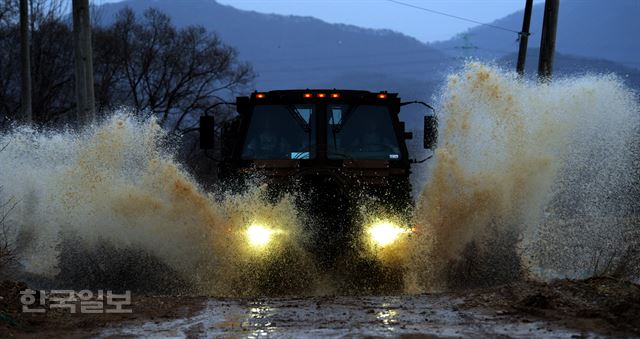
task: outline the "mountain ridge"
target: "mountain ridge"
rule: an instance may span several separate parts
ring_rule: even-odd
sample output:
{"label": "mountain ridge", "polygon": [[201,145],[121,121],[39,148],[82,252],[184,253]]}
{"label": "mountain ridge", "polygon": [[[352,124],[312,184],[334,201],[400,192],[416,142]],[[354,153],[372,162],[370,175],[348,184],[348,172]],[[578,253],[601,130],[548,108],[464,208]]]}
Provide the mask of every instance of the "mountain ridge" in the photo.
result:
{"label": "mountain ridge", "polygon": [[[605,59],[623,64],[628,67],[640,68],[640,40],[635,37],[640,30],[640,1],[630,0],[603,1],[599,0],[567,0],[560,3],[556,50],[560,53],[586,58]],[[454,56],[460,56],[464,53],[455,48],[466,45],[473,47],[466,52],[480,58],[497,58],[518,51],[517,34],[497,30],[487,26],[476,26],[449,40],[428,44]],[[538,48],[540,43],[544,4],[537,4],[533,6],[530,32],[529,47]],[[490,24],[520,31],[523,18],[523,9],[496,20]]]}
{"label": "mountain ridge", "polygon": [[[404,99],[430,101],[441,86],[447,74],[458,69],[464,62],[465,56],[477,58],[495,63],[506,69],[513,69],[518,49],[515,34],[480,26],[471,29],[472,43],[487,42],[478,49],[456,48],[463,44],[464,34],[445,42],[426,44],[404,34],[388,30],[372,29],[343,24],[333,24],[308,16],[270,14],[241,10],[209,0],[186,0],[178,2],[169,0],[129,0],[118,3],[103,4],[100,8],[105,24],[111,23],[114,14],[125,7],[130,7],[138,16],[147,8],[154,7],[169,15],[176,26],[199,25],[217,33],[222,40],[239,51],[239,58],[252,64],[257,74],[255,89],[266,90],[297,88],[326,88],[359,89],[375,91],[385,90],[400,93]],[[559,38],[555,73],[565,75],[580,73],[580,69],[572,66],[571,62],[575,62],[592,71],[614,72],[619,75],[632,74],[635,80],[635,68],[615,66],[615,60],[605,64],[590,57],[576,56],[562,47],[563,40]],[[539,45],[539,28],[542,23],[541,13],[543,5],[534,6],[532,25],[533,38],[529,42],[528,72],[532,73],[537,62],[536,49]],[[522,10],[497,20],[493,24],[520,30],[522,15]],[[420,111],[410,111],[408,120],[419,122]],[[561,15],[573,6],[571,1],[566,1],[560,11]],[[633,80],[630,84],[640,87],[640,83]],[[595,56],[596,59],[609,59]]]}

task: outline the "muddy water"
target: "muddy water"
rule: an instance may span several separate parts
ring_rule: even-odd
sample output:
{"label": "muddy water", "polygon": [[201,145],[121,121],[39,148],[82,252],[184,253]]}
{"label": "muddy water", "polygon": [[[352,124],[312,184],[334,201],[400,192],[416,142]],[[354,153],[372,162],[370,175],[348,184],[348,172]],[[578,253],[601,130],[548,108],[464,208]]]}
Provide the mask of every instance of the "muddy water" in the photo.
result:
{"label": "muddy water", "polygon": [[493,337],[497,336],[522,337],[545,337],[568,338],[580,335],[595,335],[588,332],[565,328],[558,323],[542,321],[526,316],[511,317],[507,312],[478,308],[462,309],[463,300],[441,295],[423,295],[419,296],[379,297],[326,297],[304,298],[268,298],[245,300],[208,300],[204,310],[189,318],[133,324],[104,330],[99,337],[107,338],[113,336],[122,337],[163,338],[206,337],[245,337],[249,338],[272,337],[311,338],[330,337],[397,336],[415,334],[419,336],[454,337]]}
{"label": "muddy water", "polygon": [[[109,263],[110,253],[132,249],[149,253],[166,266],[166,270],[187,281],[198,293],[237,294],[253,291],[261,278],[246,272],[248,262],[261,260],[265,253],[257,253],[247,245],[245,227],[254,222],[268,227],[277,225],[282,236],[274,236],[273,253],[285,246],[294,255],[287,266],[308,271],[305,255],[294,240],[298,237],[298,215],[289,196],[272,204],[263,198],[264,189],[259,184],[241,195],[227,194],[223,200],[217,199],[203,191],[192,177],[172,158],[171,147],[165,143],[164,134],[154,120],[140,121],[125,113],[117,113],[104,121],[79,133],[68,131],[36,131],[26,128],[18,128],[2,136],[0,143],[8,146],[0,155],[0,183],[4,195],[20,202],[8,217],[7,224],[15,226],[11,235],[17,246],[24,269],[28,273],[57,279],[61,266],[74,268],[75,262],[67,263],[65,248],[70,247],[81,252],[78,257],[95,254],[100,260],[94,265],[112,265],[114,270],[127,263]],[[105,248],[109,250],[105,256],[98,252]],[[129,270],[128,275],[135,276],[138,272]],[[290,274],[307,276],[298,271]]]}
{"label": "muddy water", "polygon": [[[613,76],[587,76],[557,80],[547,86],[517,79],[514,74],[472,62],[448,78],[437,101],[440,124],[439,146],[428,170],[413,216],[402,216],[398,219],[412,219],[417,234],[390,252],[393,264],[407,267],[406,292],[416,292],[452,288],[452,281],[463,281],[469,277],[458,273],[474,269],[481,281],[488,276],[506,279],[527,274],[537,277],[584,275],[589,269],[589,255],[598,249],[605,258],[611,249],[624,248],[626,230],[635,219],[632,192],[637,179],[637,156],[631,145],[638,132],[640,112],[636,95]],[[322,286],[332,285],[315,272],[313,261],[301,247],[301,213],[295,209],[292,197],[269,203],[259,182],[246,193],[216,198],[204,191],[173,157],[174,148],[154,120],[139,121],[125,112],[118,112],[103,121],[80,131],[37,131],[20,126],[0,136],[0,145],[8,145],[0,155],[0,182],[4,197],[20,202],[6,222],[14,227],[10,236],[18,248],[23,269],[31,274],[56,278],[64,265],[65,248],[89,252],[133,250],[149,253],[171,272],[195,287],[191,292],[221,295],[260,294],[265,273],[260,263],[279,256],[277,275],[296,282],[282,287],[301,287],[304,294],[326,293]],[[280,229],[272,252],[258,253],[247,245],[246,227],[255,223]],[[468,263],[466,258],[482,258]]]}
{"label": "muddy water", "polygon": [[589,270],[589,253],[601,252],[603,257],[610,258],[630,244],[620,235],[638,224],[637,194],[638,178],[638,139],[640,112],[637,96],[613,76],[589,76],[556,80],[548,85],[518,79],[515,74],[477,63],[469,63],[458,73],[450,75],[439,99],[440,140],[423,189],[418,199],[415,218],[418,235],[407,247],[408,263],[413,273],[408,282],[409,290],[445,289],[459,280],[500,278],[505,281],[518,275],[529,274],[535,277],[564,276],[584,276]]}

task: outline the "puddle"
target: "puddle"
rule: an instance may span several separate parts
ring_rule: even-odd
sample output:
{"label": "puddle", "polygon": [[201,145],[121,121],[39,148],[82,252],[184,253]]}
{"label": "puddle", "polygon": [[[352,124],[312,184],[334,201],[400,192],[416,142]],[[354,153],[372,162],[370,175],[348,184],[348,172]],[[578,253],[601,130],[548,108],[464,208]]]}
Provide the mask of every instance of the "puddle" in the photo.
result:
{"label": "puddle", "polygon": [[532,318],[520,318],[497,314],[495,310],[483,309],[461,309],[462,300],[440,295],[418,295],[416,296],[272,298],[226,300],[210,299],[204,310],[191,317],[161,322],[132,323],[122,327],[113,327],[102,332],[99,337],[108,338],[112,336],[150,338],[180,338],[191,337],[206,338],[223,336],[252,338],[279,337],[314,338],[318,337],[391,336],[406,334],[425,334],[446,337],[481,337],[504,335],[511,337],[551,337],[568,338],[581,335],[594,335],[562,327],[550,322],[538,321]]}

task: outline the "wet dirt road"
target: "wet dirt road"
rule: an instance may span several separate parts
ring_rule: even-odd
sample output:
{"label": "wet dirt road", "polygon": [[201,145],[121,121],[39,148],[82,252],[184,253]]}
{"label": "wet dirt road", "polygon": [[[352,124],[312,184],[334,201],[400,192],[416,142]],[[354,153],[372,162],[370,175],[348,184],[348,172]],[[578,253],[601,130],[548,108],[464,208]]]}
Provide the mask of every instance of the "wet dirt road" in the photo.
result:
{"label": "wet dirt road", "polygon": [[514,314],[508,311],[477,307],[466,307],[464,299],[445,295],[416,295],[410,296],[375,297],[330,297],[234,299],[206,299],[204,309],[190,317],[164,321],[136,322],[124,325],[120,324],[102,331],[99,336],[103,338],[116,337],[178,338],[185,337],[245,337],[249,338],[270,337],[341,337],[422,335],[442,337],[568,337],[594,334],[585,331],[567,328],[558,321],[540,320],[533,317]]}
{"label": "wet dirt road", "polygon": [[640,284],[605,276],[581,280],[559,280],[551,283],[524,281],[498,286],[440,293],[390,296],[328,296],[217,298],[204,296],[148,296],[132,293],[131,313],[72,313],[56,308],[44,313],[23,313],[18,291],[27,287],[23,284],[5,282],[5,288],[0,288],[0,338],[97,338],[212,338],[222,337],[245,338],[274,337],[472,337],[560,338],[581,337],[640,337]]}

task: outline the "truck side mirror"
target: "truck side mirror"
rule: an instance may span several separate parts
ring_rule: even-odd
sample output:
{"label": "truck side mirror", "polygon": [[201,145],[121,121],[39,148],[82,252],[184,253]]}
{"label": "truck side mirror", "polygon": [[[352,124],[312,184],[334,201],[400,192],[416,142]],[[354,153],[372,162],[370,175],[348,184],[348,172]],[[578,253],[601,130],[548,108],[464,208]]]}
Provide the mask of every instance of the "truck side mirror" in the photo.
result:
{"label": "truck side mirror", "polygon": [[215,122],[213,116],[200,116],[200,126],[199,130],[200,136],[200,149],[208,150],[214,148],[215,144]]}
{"label": "truck side mirror", "polygon": [[438,125],[437,121],[436,116],[432,115],[424,116],[424,141],[423,139],[425,149],[433,149],[437,142],[437,129]]}

